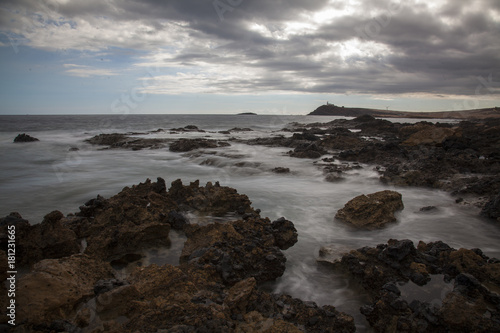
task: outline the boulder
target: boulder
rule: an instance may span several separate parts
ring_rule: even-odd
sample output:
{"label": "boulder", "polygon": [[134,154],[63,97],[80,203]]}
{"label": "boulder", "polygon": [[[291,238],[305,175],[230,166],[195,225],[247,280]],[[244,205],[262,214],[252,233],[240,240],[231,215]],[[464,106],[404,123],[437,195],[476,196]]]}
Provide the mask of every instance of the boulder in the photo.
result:
{"label": "boulder", "polygon": [[286,220],[283,216],[277,220],[271,223],[276,244],[280,249],[285,250],[292,246],[297,242],[298,238],[298,234],[296,229],[292,221]]}
{"label": "boulder", "polygon": [[349,223],[357,228],[373,229],[383,227],[385,224],[396,221],[395,212],[404,208],[401,194],[394,191],[386,190],[367,195],[361,195],[351,200],[341,209],[337,213],[335,217],[340,220]]}
{"label": "boulder", "polygon": [[27,134],[23,133],[24,134],[18,134],[15,138],[13,142],[16,143],[28,142],[32,142],[39,141],[39,139],[33,137]]}
{"label": "boulder", "polygon": [[272,172],[279,174],[281,174],[290,173],[290,169],[289,168],[281,167],[277,167],[273,169],[272,168]]}

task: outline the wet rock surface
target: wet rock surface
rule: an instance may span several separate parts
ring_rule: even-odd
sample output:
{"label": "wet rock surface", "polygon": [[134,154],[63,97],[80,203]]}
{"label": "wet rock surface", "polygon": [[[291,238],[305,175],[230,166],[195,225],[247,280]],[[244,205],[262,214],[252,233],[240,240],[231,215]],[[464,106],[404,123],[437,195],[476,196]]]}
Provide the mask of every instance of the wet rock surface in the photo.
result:
{"label": "wet rock surface", "polygon": [[24,133],[20,134],[19,134],[14,138],[13,142],[15,143],[32,142],[38,141],[40,140],[36,138]]}
{"label": "wet rock surface", "polygon": [[[430,243],[420,242],[416,248],[411,240],[389,240],[387,244],[381,244],[376,247],[366,247],[351,251],[343,256],[339,264],[361,283],[372,296],[373,302],[362,307],[361,311],[376,332],[453,332],[457,331],[478,332],[497,332],[500,328],[500,297],[498,293],[500,285],[500,262],[496,259],[487,257],[478,249],[454,249],[439,241]],[[405,298],[401,290],[408,284],[414,284],[417,289],[416,294],[424,294],[431,277],[436,275],[441,281],[441,286],[431,301]]]}
{"label": "wet rock surface", "polygon": [[171,143],[168,150],[175,152],[186,152],[202,148],[211,148],[224,147],[229,145],[229,143],[222,141],[218,141],[210,139],[180,139]]}
{"label": "wet rock surface", "polygon": [[[124,189],[109,199],[99,196],[86,202],[77,213],[66,216],[56,210],[45,216],[43,223],[32,226],[16,212],[0,220],[0,228],[15,225],[20,234],[26,229],[25,238],[34,232],[46,242],[29,238],[38,248],[30,248],[24,257],[26,262],[34,262],[28,273],[19,278],[18,311],[19,323],[12,332],[36,331],[41,332],[79,331],[106,332],[239,332],[248,331],[285,332],[355,332],[353,317],[336,310],[333,306],[320,306],[284,295],[272,294],[259,289],[260,283],[280,277],[285,270],[286,257],[282,251],[297,243],[297,232],[292,222],[282,218],[275,221],[260,217],[259,210],[254,210],[247,196],[239,194],[235,189],[210,183],[200,187],[198,180],[184,186],[180,180],[174,181],[168,189],[164,180],[159,177],[155,183],[150,180]],[[187,236],[178,266],[153,264],[145,267],[137,266],[128,277],[118,276],[113,264],[141,259],[140,250],[149,247],[169,247],[169,231],[173,226]],[[192,224],[186,216],[187,212],[212,216],[232,216],[225,223]],[[63,251],[67,238],[71,247],[83,240],[87,246]],[[57,251],[61,258],[49,259]],[[58,241],[47,242],[53,238]]]}
{"label": "wet rock surface", "polygon": [[100,134],[84,141],[91,144],[96,145],[106,146],[110,149],[118,149],[116,148],[137,150],[146,149],[157,149],[165,147],[167,141],[166,139],[133,137],[125,134],[117,133],[110,134]]}
{"label": "wet rock surface", "polygon": [[345,204],[344,208],[340,209],[334,217],[348,223],[357,228],[373,229],[383,227],[385,224],[396,221],[395,212],[403,209],[402,195],[400,193],[393,191],[386,190],[366,195],[361,195],[351,200]]}

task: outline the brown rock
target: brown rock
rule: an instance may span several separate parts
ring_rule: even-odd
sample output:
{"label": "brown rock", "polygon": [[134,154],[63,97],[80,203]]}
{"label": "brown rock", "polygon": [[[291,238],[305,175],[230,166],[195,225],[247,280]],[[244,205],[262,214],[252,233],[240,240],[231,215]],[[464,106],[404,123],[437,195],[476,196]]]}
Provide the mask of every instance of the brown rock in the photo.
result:
{"label": "brown rock", "polygon": [[33,324],[49,323],[54,320],[67,319],[74,315],[77,305],[93,297],[94,293],[93,289],[96,281],[112,276],[111,267],[106,263],[92,259],[85,255],[75,255],[61,259],[48,259],[40,261],[34,265],[32,272],[20,278],[18,282],[19,288],[16,297],[18,304],[18,322],[27,321]]}
{"label": "brown rock", "polygon": [[252,277],[239,282],[230,288],[227,296],[224,302],[230,309],[236,308],[241,311],[245,311],[248,304],[249,297],[256,287],[256,280]]}
{"label": "brown rock", "polygon": [[31,264],[43,259],[52,259],[65,257],[80,252],[80,244],[76,235],[72,230],[62,225],[61,219],[63,218],[63,214],[58,211],[53,211],[45,216],[41,223],[31,226],[28,221],[22,219],[19,214],[13,213],[2,219],[7,222],[0,228],[6,234],[7,225],[15,225],[16,231],[16,263],[21,266]]}
{"label": "brown rock", "polygon": [[367,195],[361,195],[351,200],[341,209],[337,213],[335,217],[345,222],[347,222],[358,228],[364,228],[371,229],[383,227],[386,223],[397,221],[394,215],[395,212],[404,208],[401,194],[394,191],[386,190]]}
{"label": "brown rock", "polygon": [[457,130],[453,128],[439,127],[432,125],[424,125],[418,124],[414,127],[419,130],[414,133],[407,139],[401,144],[409,146],[426,145],[440,145],[444,141],[450,137],[454,136],[458,134]]}

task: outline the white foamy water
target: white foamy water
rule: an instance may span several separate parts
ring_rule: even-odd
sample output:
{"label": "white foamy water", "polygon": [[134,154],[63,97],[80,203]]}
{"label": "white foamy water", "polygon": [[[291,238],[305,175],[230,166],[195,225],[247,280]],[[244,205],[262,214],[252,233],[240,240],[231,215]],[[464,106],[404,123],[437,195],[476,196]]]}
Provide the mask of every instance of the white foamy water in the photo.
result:
{"label": "white foamy water", "polygon": [[[137,136],[166,138],[203,137],[220,139],[237,138],[250,138],[282,134],[288,136],[292,133],[279,131],[293,120],[303,123],[331,121],[334,117],[277,116],[228,116],[130,115],[126,116],[46,116],[19,117],[0,116],[0,217],[16,211],[33,224],[41,222],[44,215],[56,209],[66,214],[78,211],[78,207],[98,194],[108,197],[117,193],[124,187],[162,176],[168,183],[180,178],[185,184],[198,179],[202,183],[219,181],[221,185],[234,187],[241,193],[248,195],[254,207],[262,210],[261,214],[273,220],[282,216],[294,222],[299,234],[299,243],[286,251],[287,269],[284,275],[266,288],[320,304],[331,304],[357,317],[359,331],[365,330],[358,309],[366,299],[347,277],[317,264],[318,252],[321,246],[334,245],[352,249],[386,242],[391,238],[425,242],[441,240],[456,248],[480,248],[489,256],[500,257],[500,226],[494,222],[479,218],[477,209],[457,206],[454,198],[442,191],[419,188],[398,188],[381,184],[373,166],[364,165],[362,169],[349,171],[344,180],[336,183],[325,182],[322,170],[313,164],[313,160],[291,158],[285,154],[290,149],[253,146],[234,142],[228,147],[183,153],[174,153],[166,149],[133,151],[127,150],[103,150],[82,141],[99,133],[151,131],[160,128],[167,129],[195,125],[208,132],[171,134],[167,131],[154,134]],[[371,193],[390,188],[402,193],[405,209],[398,214],[398,222],[381,230],[369,231],[358,231],[334,220],[335,212],[356,195]],[[24,132],[38,138],[39,142],[20,144],[11,143],[15,136]],[[234,132],[229,135],[217,133],[234,127],[250,127],[253,132]],[[155,252],[152,262],[161,262],[162,255],[170,262],[172,256],[167,252]],[[289,174],[277,174],[270,171],[276,167],[291,168]],[[438,207],[435,211],[424,213],[419,209],[430,205]],[[182,247],[173,245],[178,250]]]}

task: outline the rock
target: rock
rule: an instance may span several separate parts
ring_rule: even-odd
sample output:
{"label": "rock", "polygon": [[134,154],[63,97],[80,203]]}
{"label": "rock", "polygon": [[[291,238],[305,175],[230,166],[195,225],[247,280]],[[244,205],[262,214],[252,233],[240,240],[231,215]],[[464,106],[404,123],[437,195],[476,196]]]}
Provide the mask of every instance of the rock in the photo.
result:
{"label": "rock", "polygon": [[422,212],[434,212],[438,210],[438,208],[434,206],[427,206],[420,208],[419,211]]}
{"label": "rock", "polygon": [[289,168],[281,167],[277,167],[273,169],[272,168],[272,172],[280,174],[286,173],[290,173],[290,169]]}
{"label": "rock", "polygon": [[349,223],[358,228],[365,228],[370,229],[379,228],[390,222],[396,221],[394,214],[395,212],[404,208],[401,194],[394,191],[386,190],[367,195],[361,195],[351,200],[341,209],[337,213],[335,217],[345,222]]}
{"label": "rock", "polygon": [[253,131],[253,130],[249,128],[244,128],[236,127],[231,129],[228,131],[233,132],[246,132]]}
{"label": "rock", "polygon": [[484,206],[481,211],[481,215],[488,218],[496,219],[500,218],[500,191],[496,196],[492,197]]}
{"label": "rock", "polygon": [[180,132],[197,132],[204,133],[205,131],[198,128],[197,126],[193,125],[188,125],[182,128],[174,128],[169,131]]}
{"label": "rock", "polygon": [[39,141],[39,139],[33,137],[27,134],[23,133],[24,134],[18,134],[14,140],[13,142],[16,143],[28,142],[32,142]]}
{"label": "rock", "polygon": [[319,158],[323,155],[327,153],[324,149],[320,147],[315,143],[305,143],[307,144],[300,145],[292,152],[290,154],[291,157],[302,158],[309,158],[314,159]]}
{"label": "rock", "polygon": [[294,245],[297,241],[298,235],[297,231],[292,222],[287,220],[283,216],[277,220],[272,222],[271,226],[272,226],[274,238],[277,245],[280,249],[285,250]]}
{"label": "rock", "polygon": [[235,189],[219,185],[217,181],[214,186],[210,181],[204,187],[199,185],[199,181],[192,182],[188,185],[183,185],[181,180],[179,179],[172,183],[167,195],[179,206],[186,210],[194,211],[200,214],[216,216],[223,216],[227,214],[236,212],[241,215],[246,214],[259,216],[251,206],[251,202],[246,195],[239,194]]}
{"label": "rock", "polygon": [[[441,242],[428,243],[420,242],[416,250],[411,240],[391,240],[386,244],[381,244],[374,248],[361,248],[343,256],[340,265],[348,270],[354,278],[358,279],[373,297],[373,302],[362,307],[361,311],[376,331],[407,331],[416,332],[424,330],[434,332],[470,331],[493,332],[500,328],[500,321],[490,320],[500,315],[500,298],[495,292],[500,286],[500,264],[488,258],[478,249],[469,250],[465,249],[456,250]],[[397,285],[411,280],[422,287],[422,294],[429,293],[427,284],[432,274],[441,274],[448,280],[455,279],[455,286],[447,291],[438,286],[441,295],[436,295],[437,299],[430,304],[419,300],[403,299]]]}
{"label": "rock", "polygon": [[168,215],[171,211],[178,210],[178,206],[169,196],[166,191],[165,181],[160,178],[153,184],[148,178],[145,183],[125,188],[118,194],[108,199],[99,196],[95,199],[89,200],[76,215],[83,218],[67,225],[76,232],[79,238],[86,238],[87,246],[85,253],[107,260],[118,259],[128,254],[132,254],[142,248],[158,246],[167,246],[171,243],[168,237],[170,229],[168,222]]}
{"label": "rock", "polygon": [[32,324],[41,324],[68,318],[74,314],[77,305],[93,297],[95,284],[98,280],[112,276],[111,267],[103,262],[92,259],[85,255],[75,255],[61,259],[46,259],[35,264],[32,271],[18,280],[18,288],[16,294],[18,300],[26,300],[18,302],[16,323],[26,321]]}
{"label": "rock", "polygon": [[167,139],[132,137],[124,134],[118,133],[114,133],[110,134],[100,134],[84,141],[94,145],[99,145],[108,146],[108,148],[117,149],[115,148],[138,150],[149,148],[150,149],[155,149],[164,148]]}
{"label": "rock", "polygon": [[444,127],[438,127],[432,124],[427,125],[427,124],[420,123],[413,126],[412,131],[415,130],[417,131],[410,135],[402,144],[407,146],[428,145],[438,145],[442,144],[445,140],[451,137],[456,135],[460,135],[456,129]]}
{"label": "rock", "polygon": [[[223,224],[215,223],[204,226],[191,225],[185,229],[187,239],[180,258],[181,263],[188,263],[196,265],[196,267],[205,269],[207,265],[212,266],[215,272],[219,275],[222,282],[231,285],[244,279],[252,277],[261,282],[274,280],[284,273],[286,258],[279,248],[278,242],[285,248],[293,243],[293,225],[290,221],[277,222],[275,230],[268,219],[259,219],[251,218],[244,221],[240,220]],[[283,234],[279,232],[280,228],[287,231]],[[278,235],[278,241],[275,236],[275,231]]]}
{"label": "rock", "polygon": [[223,146],[227,146],[229,144],[226,142],[217,142],[216,140],[208,139],[180,139],[170,143],[169,150],[173,152],[186,152],[202,148],[215,148]]}
{"label": "rock", "polygon": [[[20,331],[66,331],[71,332],[96,330],[96,324],[101,326],[98,330],[109,332],[233,332],[264,329],[268,332],[299,332],[305,328],[312,333],[333,330],[340,332],[355,332],[353,318],[337,311],[333,306],[319,307],[311,302],[303,302],[285,295],[272,295],[257,288],[258,283],[275,279],[284,273],[286,258],[280,250],[293,245],[297,240],[297,234],[292,222],[282,218],[273,222],[259,217],[259,211],[252,208],[247,197],[230,188],[222,187],[217,183],[200,187],[197,181],[185,187],[179,179],[167,191],[164,180],[159,178],[157,182],[149,181],[125,189],[108,199],[99,196],[85,204],[78,215],[65,217],[56,211],[46,215],[42,224],[72,231],[79,238],[86,238],[88,244],[85,253],[59,259],[47,259],[34,264],[33,270],[18,280],[18,299],[27,301],[20,302],[17,311]],[[133,251],[168,237],[165,231],[178,222],[185,232],[187,238],[178,268],[171,265],[137,267],[125,281],[114,278],[110,265],[99,258],[127,262],[138,258]],[[182,211],[195,208],[208,214],[235,212],[245,219],[200,226],[179,221]],[[19,229],[32,227],[18,214],[14,213],[3,219],[4,227],[14,222]]]}
{"label": "rock", "polygon": [[136,287],[132,285],[124,285],[113,289],[109,291],[98,295],[96,299],[96,310],[101,320],[107,320],[117,318],[127,312],[127,311],[131,306],[130,301],[139,299],[140,295]]}
{"label": "rock", "polygon": [[[18,265],[22,266],[31,264],[43,259],[52,259],[65,257],[80,252],[80,243],[74,231],[62,225],[63,214],[58,211],[53,211],[45,216],[42,223],[31,226],[28,221],[23,219],[18,213],[12,213],[0,221],[0,228],[1,232],[7,234],[8,225],[14,225],[16,229],[16,261]],[[7,240],[0,240],[1,245],[6,247]]]}
{"label": "rock", "polygon": [[188,224],[188,220],[185,216],[174,210],[169,212],[167,218],[167,222],[171,225],[172,229],[178,230],[182,230],[185,225]]}

